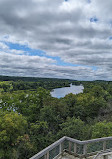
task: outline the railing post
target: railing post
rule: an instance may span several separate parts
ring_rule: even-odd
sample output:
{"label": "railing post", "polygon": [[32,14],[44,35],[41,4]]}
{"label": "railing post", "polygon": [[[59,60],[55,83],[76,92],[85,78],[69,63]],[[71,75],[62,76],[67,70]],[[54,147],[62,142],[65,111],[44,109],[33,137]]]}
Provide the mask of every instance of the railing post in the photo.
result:
{"label": "railing post", "polygon": [[78,144],[74,143],[74,152],[76,155],[77,151],[77,145]]}
{"label": "railing post", "polygon": [[49,152],[47,152],[47,159],[49,159]]}
{"label": "railing post", "polygon": [[63,151],[63,141],[59,146],[59,153],[61,154]]}
{"label": "railing post", "polygon": [[72,143],[69,141],[69,152],[71,152]]}
{"label": "railing post", "polygon": [[83,147],[83,155],[86,155],[87,153],[87,144],[84,144]]}
{"label": "railing post", "polygon": [[47,152],[47,153],[44,157],[44,159],[49,159],[49,152]]}
{"label": "railing post", "polygon": [[106,148],[106,141],[104,141],[103,144],[103,149],[105,152]]}
{"label": "railing post", "polygon": [[[103,151],[107,150],[106,149],[106,141],[104,141],[103,144]],[[108,159],[108,156],[106,155],[105,154],[103,158],[105,159]]]}

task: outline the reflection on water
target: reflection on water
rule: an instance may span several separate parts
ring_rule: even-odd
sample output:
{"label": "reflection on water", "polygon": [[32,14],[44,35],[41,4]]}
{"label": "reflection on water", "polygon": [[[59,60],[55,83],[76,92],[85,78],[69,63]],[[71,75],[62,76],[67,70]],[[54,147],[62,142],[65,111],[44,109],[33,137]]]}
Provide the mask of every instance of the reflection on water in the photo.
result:
{"label": "reflection on water", "polygon": [[66,87],[53,89],[52,93],[51,91],[51,96],[54,97],[59,98],[63,97],[68,94],[71,93],[75,94],[82,93],[84,88],[82,85],[77,86],[75,85],[70,84],[70,87]]}

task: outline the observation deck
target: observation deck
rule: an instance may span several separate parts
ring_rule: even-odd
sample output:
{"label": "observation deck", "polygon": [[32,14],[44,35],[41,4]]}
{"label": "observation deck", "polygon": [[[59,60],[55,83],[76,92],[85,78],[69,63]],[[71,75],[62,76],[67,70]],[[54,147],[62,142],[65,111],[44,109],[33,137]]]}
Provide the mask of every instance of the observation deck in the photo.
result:
{"label": "observation deck", "polygon": [[108,137],[95,139],[83,141],[78,140],[68,137],[64,136],[64,137],[55,142],[43,150],[32,157],[29,159],[112,159],[112,137]]}

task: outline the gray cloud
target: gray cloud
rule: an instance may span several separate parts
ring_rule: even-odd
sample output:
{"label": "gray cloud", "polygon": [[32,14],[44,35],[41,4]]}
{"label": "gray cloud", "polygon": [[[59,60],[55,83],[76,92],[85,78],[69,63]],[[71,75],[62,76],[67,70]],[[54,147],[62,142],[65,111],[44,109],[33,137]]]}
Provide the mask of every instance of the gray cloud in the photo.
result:
{"label": "gray cloud", "polygon": [[[112,1],[108,0],[108,2],[104,0],[92,0],[91,3],[87,3],[87,0],[69,0],[67,3],[63,0],[57,0],[53,1],[47,0],[18,0],[0,0],[0,54],[0,69],[1,74],[13,75],[35,76],[69,78],[93,80],[94,79],[106,79],[111,80],[112,56],[112,41],[108,38],[112,36],[112,29],[111,25],[112,19],[111,15],[112,5]],[[8,41],[14,43],[24,44],[34,49],[40,49],[46,52],[46,55],[53,56],[58,56],[63,61],[68,63],[77,64],[81,66],[58,66],[55,61],[49,58],[36,56],[31,57],[29,56],[25,56],[25,51],[17,50],[12,50],[2,41]],[[99,21],[95,22],[90,22],[90,18],[97,17]],[[93,70],[93,66],[97,66],[97,70]]]}

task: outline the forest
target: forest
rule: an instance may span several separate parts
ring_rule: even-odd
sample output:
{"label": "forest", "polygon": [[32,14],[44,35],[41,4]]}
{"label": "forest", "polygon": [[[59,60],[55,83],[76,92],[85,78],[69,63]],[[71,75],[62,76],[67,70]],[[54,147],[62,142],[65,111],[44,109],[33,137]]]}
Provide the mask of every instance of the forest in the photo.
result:
{"label": "forest", "polygon": [[[60,138],[64,136],[68,136],[77,139],[84,140],[103,137],[112,136],[112,81],[79,81],[64,79],[33,78],[11,77],[0,76],[0,159],[27,159],[31,157],[35,154]],[[83,84],[84,88],[83,93],[76,94],[69,94],[62,98],[57,98],[51,97],[50,92],[52,89],[62,87],[69,86],[70,83],[77,85]]]}

